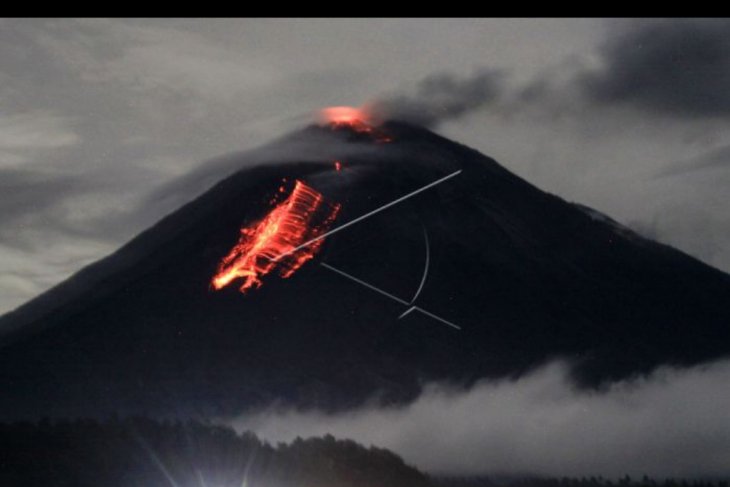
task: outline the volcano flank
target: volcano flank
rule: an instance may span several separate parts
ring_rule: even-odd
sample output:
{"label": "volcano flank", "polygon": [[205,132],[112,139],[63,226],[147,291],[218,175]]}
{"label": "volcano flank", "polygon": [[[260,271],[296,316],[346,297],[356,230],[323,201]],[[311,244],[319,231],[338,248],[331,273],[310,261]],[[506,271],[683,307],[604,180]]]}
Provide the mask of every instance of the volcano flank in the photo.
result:
{"label": "volcano flank", "polygon": [[[378,128],[379,137],[343,126],[312,126],[287,136],[253,155],[244,154],[231,159],[238,169],[196,199],[179,208],[115,252],[0,319],[0,387],[0,418],[110,414],[193,415],[234,414],[273,402],[329,410],[352,408],[374,398],[387,405],[413,401],[425,382],[440,380],[469,385],[484,377],[517,376],[553,358],[565,358],[572,364],[575,381],[581,387],[597,387],[664,365],[692,365],[730,353],[730,276],[677,250],[644,238],[597,211],[541,191],[480,153],[421,128],[390,121]],[[273,272],[263,277],[261,285],[243,295],[236,285],[213,291],[209,283],[245,228],[265,218],[283,179],[303,182],[339,208],[332,230],[373,211],[373,215],[319,240],[317,252],[286,278]],[[458,171],[458,175],[380,211],[375,210]],[[412,305],[459,326],[450,326],[422,312],[407,312]]]}

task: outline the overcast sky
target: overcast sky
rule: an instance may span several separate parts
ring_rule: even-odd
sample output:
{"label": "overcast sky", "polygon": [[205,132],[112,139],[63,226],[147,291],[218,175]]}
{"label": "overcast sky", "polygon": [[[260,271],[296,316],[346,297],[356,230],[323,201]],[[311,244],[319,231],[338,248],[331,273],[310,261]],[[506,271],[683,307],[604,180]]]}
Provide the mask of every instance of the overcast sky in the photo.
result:
{"label": "overcast sky", "polygon": [[594,207],[648,235],[673,245],[727,271],[730,267],[730,212],[725,190],[730,182],[730,90],[730,24],[726,21],[549,19],[495,20],[71,20],[0,20],[0,312],[9,310],[115,249],[172,209],[152,197],[156,189],[217,156],[256,146],[311,121],[311,113],[324,106],[371,104],[386,114],[424,123],[443,134],[473,146],[545,190]]}

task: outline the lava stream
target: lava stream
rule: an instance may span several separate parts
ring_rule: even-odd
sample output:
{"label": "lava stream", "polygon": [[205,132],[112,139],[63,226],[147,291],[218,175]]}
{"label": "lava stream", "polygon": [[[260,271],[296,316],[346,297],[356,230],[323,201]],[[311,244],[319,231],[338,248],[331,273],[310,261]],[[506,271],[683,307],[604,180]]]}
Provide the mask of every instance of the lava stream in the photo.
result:
{"label": "lava stream", "polygon": [[329,228],[340,210],[340,205],[327,203],[321,194],[298,179],[292,192],[286,199],[279,203],[262,219],[242,228],[239,241],[221,261],[211,283],[212,289],[219,290],[237,279],[244,279],[239,290],[244,293],[261,286],[263,276],[276,270],[283,279],[289,277],[306,262],[314,257],[320,248],[324,239],[320,239],[295,252],[290,252],[304,243],[325,233]]}

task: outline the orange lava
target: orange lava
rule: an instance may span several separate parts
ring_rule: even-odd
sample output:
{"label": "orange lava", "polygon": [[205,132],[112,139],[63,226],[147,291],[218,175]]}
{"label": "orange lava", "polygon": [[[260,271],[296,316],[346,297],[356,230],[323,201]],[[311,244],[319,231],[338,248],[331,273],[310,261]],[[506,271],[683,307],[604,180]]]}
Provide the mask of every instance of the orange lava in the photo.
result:
{"label": "orange lava", "polygon": [[346,106],[335,106],[322,109],[320,113],[320,118],[323,123],[327,124],[334,129],[348,128],[358,133],[369,135],[374,141],[383,143],[392,141],[393,140],[380,129],[373,126],[368,113],[366,109]]}
{"label": "orange lava", "polygon": [[[221,261],[211,283],[212,289],[219,290],[237,279],[244,279],[239,289],[244,293],[248,290],[262,286],[261,277],[276,270],[282,278],[288,278],[307,261],[313,258],[320,248],[325,239],[320,239],[295,252],[291,251],[306,242],[321,235],[327,231],[339,212],[340,205],[327,203],[321,194],[298,179],[291,194],[284,200],[279,203],[261,220],[241,229],[239,241]],[[278,192],[285,191],[283,185]]]}

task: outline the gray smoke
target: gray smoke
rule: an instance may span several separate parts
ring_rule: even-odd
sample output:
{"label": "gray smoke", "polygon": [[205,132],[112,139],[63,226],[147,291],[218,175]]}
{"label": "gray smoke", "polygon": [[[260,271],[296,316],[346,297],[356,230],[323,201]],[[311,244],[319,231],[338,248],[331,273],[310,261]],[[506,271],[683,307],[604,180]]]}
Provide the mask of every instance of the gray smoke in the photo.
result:
{"label": "gray smoke", "polygon": [[482,69],[463,79],[447,73],[434,74],[422,79],[411,94],[399,94],[378,99],[368,107],[375,119],[382,120],[394,119],[432,128],[442,122],[462,117],[497,100],[502,93],[502,84],[503,72],[495,70]]}
{"label": "gray smoke", "polygon": [[619,31],[603,48],[601,53],[604,66],[601,70],[587,75],[581,81],[588,94],[596,99],[607,103],[628,102],[649,110],[672,113],[684,116],[730,116],[730,91],[726,88],[730,83],[730,19],[694,19],[690,20],[656,20],[637,23],[626,29],[616,26]]}

